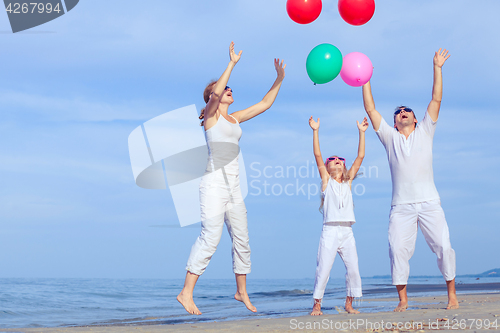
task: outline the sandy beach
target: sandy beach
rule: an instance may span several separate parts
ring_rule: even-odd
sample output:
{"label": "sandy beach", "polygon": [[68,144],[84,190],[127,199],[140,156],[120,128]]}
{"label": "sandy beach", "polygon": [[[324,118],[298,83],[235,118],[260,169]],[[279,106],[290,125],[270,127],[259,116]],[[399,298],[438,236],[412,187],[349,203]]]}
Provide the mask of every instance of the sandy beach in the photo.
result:
{"label": "sandy beach", "polygon": [[[167,325],[111,326],[99,326],[51,328],[0,329],[0,332],[27,332],[48,333],[63,332],[72,333],[89,332],[96,333],[105,332],[109,333],[148,332],[295,332],[299,331],[322,332],[370,332],[377,331],[422,332],[429,332],[437,330],[455,330],[473,332],[488,330],[500,330],[500,293],[484,293],[480,294],[459,294],[460,308],[455,310],[446,310],[447,296],[425,297],[416,297],[410,298],[410,309],[402,313],[395,313],[391,311],[350,315],[339,309],[340,313],[328,313],[319,317],[303,316],[299,317],[260,319],[189,324]],[[363,300],[363,302],[394,302],[395,307],[398,299],[381,299],[373,298]]]}

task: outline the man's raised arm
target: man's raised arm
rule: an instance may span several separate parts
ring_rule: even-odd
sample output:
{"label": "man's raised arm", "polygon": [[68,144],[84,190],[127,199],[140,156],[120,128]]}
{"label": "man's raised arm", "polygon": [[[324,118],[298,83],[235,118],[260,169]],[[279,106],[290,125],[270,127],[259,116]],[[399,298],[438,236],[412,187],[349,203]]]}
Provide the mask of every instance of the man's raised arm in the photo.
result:
{"label": "man's raised arm", "polygon": [[439,113],[442,97],[443,84],[442,77],[442,67],[447,59],[450,57],[446,49],[442,50],[441,47],[438,52],[436,52],[433,59],[434,71],[434,79],[433,84],[432,99],[428,106],[427,111],[434,122],[438,120]]}
{"label": "man's raised arm", "polygon": [[381,123],[382,117],[379,112],[375,109],[375,105],[372,94],[370,82],[368,82],[362,87],[364,107],[368,116],[370,119],[372,124],[375,131],[378,131]]}

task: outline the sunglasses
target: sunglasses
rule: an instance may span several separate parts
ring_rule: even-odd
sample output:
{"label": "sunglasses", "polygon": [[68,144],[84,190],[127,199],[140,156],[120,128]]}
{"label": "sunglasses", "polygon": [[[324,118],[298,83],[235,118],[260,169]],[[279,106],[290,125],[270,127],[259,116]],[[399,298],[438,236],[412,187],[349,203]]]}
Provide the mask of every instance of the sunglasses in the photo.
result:
{"label": "sunglasses", "polygon": [[344,161],[345,163],[345,158],[339,157],[329,157],[328,159],[327,157],[327,162],[330,161],[337,159],[341,160],[339,161]]}
{"label": "sunglasses", "polygon": [[410,108],[400,108],[402,109],[397,109],[399,110],[395,111],[394,115],[397,115],[400,114],[402,111],[409,112],[407,113],[412,112],[414,111]]}
{"label": "sunglasses", "polygon": [[226,86],[224,90],[228,90],[228,89],[232,92],[233,92],[232,88],[231,88],[228,86]]}

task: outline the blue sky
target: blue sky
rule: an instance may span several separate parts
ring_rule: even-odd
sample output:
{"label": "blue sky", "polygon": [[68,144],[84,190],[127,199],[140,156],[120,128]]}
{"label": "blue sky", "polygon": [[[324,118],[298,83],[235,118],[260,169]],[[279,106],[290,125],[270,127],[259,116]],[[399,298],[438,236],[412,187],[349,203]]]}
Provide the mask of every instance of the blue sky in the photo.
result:
{"label": "blue sky", "polygon": [[[131,131],[151,118],[186,105],[204,106],[202,92],[207,82],[221,74],[228,62],[228,46],[231,41],[244,52],[230,79],[235,101],[229,111],[236,111],[260,101],[275,79],[273,57],[283,58],[287,64],[285,81],[272,109],[242,125],[243,133],[240,145],[245,157],[248,180],[258,187],[266,181],[277,189],[289,183],[319,185],[318,177],[266,178],[253,169],[276,171],[281,167],[299,167],[312,164],[312,132],[308,125],[308,116],[321,117],[320,141],[323,155],[338,154],[353,162],[358,144],[356,121],[364,117],[360,88],[348,87],[339,77],[328,84],[314,86],[306,74],[305,59],[312,48],[321,43],[332,43],[344,54],[356,51],[366,54],[375,66],[371,82],[377,108],[389,122],[395,105],[410,105],[421,120],[432,95],[432,55],[441,47],[449,49],[451,56],[444,67],[444,97],[434,144],[434,176],[450,229],[452,245],[457,253],[457,274],[479,273],[500,266],[497,255],[500,250],[499,148],[496,141],[500,68],[498,35],[500,2],[378,0],[373,20],[360,27],[350,26],[339,17],[336,1],[323,1],[323,12],[313,24],[299,26],[287,17],[284,1],[169,1],[151,0],[146,2],[82,0],[74,10],[58,19],[23,33],[11,34],[6,13],[0,16],[1,61],[0,111],[0,277],[51,277],[182,278],[189,251],[199,233],[199,225],[180,229],[169,190],[144,190],[135,185],[128,155],[127,138]],[[322,220],[318,195],[258,195],[250,186],[247,200],[253,270],[249,278],[313,278]],[[390,174],[384,149],[371,128],[367,132],[365,167],[379,170],[356,181],[365,188],[363,195],[354,195],[357,222],[354,227],[362,276],[390,274],[387,233],[391,194]],[[229,235],[225,232],[205,276],[212,278],[232,278]],[[411,262],[411,275],[440,275],[434,257],[419,232],[416,250]],[[338,256],[331,277],[343,277],[345,271]]]}

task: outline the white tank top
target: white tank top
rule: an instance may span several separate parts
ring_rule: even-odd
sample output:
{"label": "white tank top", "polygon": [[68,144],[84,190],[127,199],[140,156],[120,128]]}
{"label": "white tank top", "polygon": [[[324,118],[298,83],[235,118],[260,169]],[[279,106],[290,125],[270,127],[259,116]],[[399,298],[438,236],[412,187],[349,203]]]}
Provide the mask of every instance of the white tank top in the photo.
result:
{"label": "white tank top", "polygon": [[242,135],[242,131],[237,120],[229,114],[236,122],[235,124],[231,123],[220,114],[219,117],[215,125],[205,131],[205,135],[208,148],[208,159],[206,172],[213,172],[223,167],[226,174],[231,175],[239,175],[239,166],[238,161],[239,147],[238,142]]}
{"label": "white tank top", "polygon": [[324,199],[323,214],[323,223],[332,222],[350,222],[355,223],[355,218],[353,208],[353,200],[349,182],[338,183],[336,180],[329,178],[326,188],[322,193]]}

